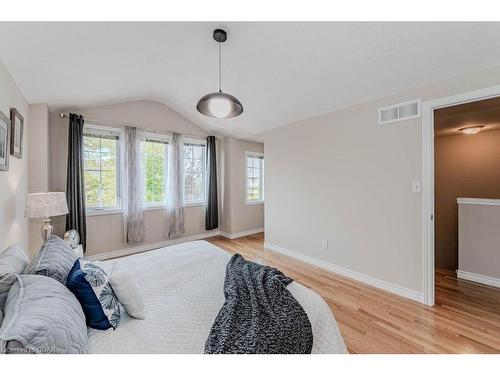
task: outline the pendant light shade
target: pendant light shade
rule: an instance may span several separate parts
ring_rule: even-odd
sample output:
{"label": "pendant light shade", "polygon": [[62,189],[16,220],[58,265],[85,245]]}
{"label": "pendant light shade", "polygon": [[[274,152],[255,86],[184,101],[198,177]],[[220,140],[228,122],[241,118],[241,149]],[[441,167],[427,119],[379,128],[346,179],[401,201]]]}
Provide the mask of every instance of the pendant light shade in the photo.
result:
{"label": "pendant light shade", "polygon": [[238,116],[243,112],[243,107],[240,101],[232,95],[222,92],[221,87],[221,50],[220,44],[227,40],[227,34],[224,30],[216,29],[213,33],[213,38],[218,42],[219,50],[219,91],[208,94],[202,97],[198,102],[196,107],[198,111],[204,115],[216,118],[230,118]]}
{"label": "pendant light shade", "polygon": [[210,117],[221,118],[230,118],[238,116],[243,112],[243,107],[240,101],[235,97],[229,94],[221,92],[214,92],[204,96],[199,100],[196,109],[201,113],[205,115]]}

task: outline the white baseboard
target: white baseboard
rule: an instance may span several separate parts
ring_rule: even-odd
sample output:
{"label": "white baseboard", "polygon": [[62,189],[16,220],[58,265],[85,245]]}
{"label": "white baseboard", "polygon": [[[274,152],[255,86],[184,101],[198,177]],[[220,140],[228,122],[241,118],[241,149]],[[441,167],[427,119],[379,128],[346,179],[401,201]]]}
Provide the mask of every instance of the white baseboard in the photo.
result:
{"label": "white baseboard", "polygon": [[123,249],[97,254],[86,257],[90,260],[103,260],[121,257],[134,254],[156,249],[163,247],[185,242],[205,239],[219,235],[221,235],[227,238],[232,239],[254,234],[264,232],[264,227],[235,233],[229,233],[221,231],[217,229],[212,231],[203,233],[160,242],[125,248]]}
{"label": "white baseboard", "polygon": [[206,239],[215,236],[220,235],[220,230],[215,230],[213,231],[207,232],[199,234],[181,237],[176,239],[169,240],[156,243],[146,244],[138,246],[126,248],[109,252],[97,254],[87,257],[90,260],[104,260],[108,259],[121,257],[134,254],[156,249],[163,247],[185,242]]}
{"label": "white baseboard", "polygon": [[421,303],[424,303],[423,293],[408,289],[376,278],[339,266],[308,256],[284,248],[267,242],[265,242],[264,247],[269,250],[286,255],[299,260],[319,267],[366,284],[383,290]]}
{"label": "white baseboard", "polygon": [[488,276],[486,276],[469,272],[465,271],[457,270],[457,278],[458,278],[479,283],[491,286],[500,288],[500,279]]}
{"label": "white baseboard", "polygon": [[241,237],[250,235],[264,232],[264,228],[256,228],[258,229],[253,229],[240,232],[233,233],[223,232],[225,231],[220,231],[220,235],[221,235],[229,239],[235,239]]}

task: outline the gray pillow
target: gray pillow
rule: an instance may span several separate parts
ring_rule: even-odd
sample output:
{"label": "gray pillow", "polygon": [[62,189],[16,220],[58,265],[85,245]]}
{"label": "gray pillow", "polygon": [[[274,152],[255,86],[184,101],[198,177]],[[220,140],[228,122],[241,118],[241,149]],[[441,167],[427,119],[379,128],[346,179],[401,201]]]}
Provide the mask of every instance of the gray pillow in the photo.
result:
{"label": "gray pillow", "polygon": [[16,282],[16,274],[21,274],[30,260],[22,249],[17,246],[11,246],[0,253],[0,326],[2,322],[3,312],[6,299],[10,289],[13,283]]}
{"label": "gray pillow", "polygon": [[[62,284],[51,278],[39,275],[18,275],[16,283],[12,285],[5,307],[5,315],[3,324],[0,329],[0,351],[4,351],[8,348],[16,348],[15,352],[38,353],[87,353],[87,330],[84,313],[76,297]],[[13,341],[17,345],[10,345]]]}
{"label": "gray pillow", "polygon": [[23,273],[26,274],[34,274],[48,276],[64,284],[69,273],[73,265],[77,258],[74,251],[67,242],[54,235],[49,237],[29,264],[28,264]]}

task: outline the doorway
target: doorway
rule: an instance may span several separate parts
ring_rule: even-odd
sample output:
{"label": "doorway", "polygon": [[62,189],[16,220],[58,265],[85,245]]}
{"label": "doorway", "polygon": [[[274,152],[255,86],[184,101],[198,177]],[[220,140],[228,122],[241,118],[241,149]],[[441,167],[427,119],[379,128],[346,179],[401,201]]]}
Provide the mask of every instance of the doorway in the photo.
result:
{"label": "doorway", "polygon": [[[487,244],[480,245],[479,232],[483,236],[487,235],[488,222],[472,223],[471,220],[481,220],[482,210],[490,208],[472,206],[495,205],[500,198],[500,97],[477,101],[434,110],[434,147],[435,243],[435,265],[437,270],[453,272],[471,272],[466,270],[475,270],[477,275],[490,275],[488,262],[498,263],[500,258],[489,254],[493,249],[481,253],[481,249],[472,255],[474,243],[478,242],[476,248]],[[462,239],[462,253],[459,254],[459,235]],[[461,256],[461,267],[459,267],[459,255]],[[459,220],[462,228],[459,232]]]}
{"label": "doorway", "polygon": [[[435,131],[435,120],[436,112],[442,109],[450,108],[469,103],[475,103],[484,100],[500,97],[500,85],[488,88],[443,98],[423,103],[422,114],[423,114],[422,125],[423,175],[422,174],[423,198],[423,208],[422,212],[423,232],[423,279],[424,283],[423,287],[424,303],[431,306],[435,303],[435,277],[436,265],[442,265],[436,263],[435,249],[436,233],[435,227],[436,223],[435,216],[436,212],[435,201]],[[453,112],[453,108],[443,112],[444,114]],[[450,263],[452,268],[455,263],[452,256]]]}

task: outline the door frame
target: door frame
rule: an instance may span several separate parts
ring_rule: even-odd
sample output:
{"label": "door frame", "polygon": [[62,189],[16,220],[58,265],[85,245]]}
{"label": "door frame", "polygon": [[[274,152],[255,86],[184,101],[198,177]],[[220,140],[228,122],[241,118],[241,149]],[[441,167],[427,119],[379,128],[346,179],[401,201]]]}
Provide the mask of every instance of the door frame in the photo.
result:
{"label": "door frame", "polygon": [[428,101],[422,102],[422,214],[423,254],[423,301],[426,305],[433,306],[435,301],[435,251],[434,247],[435,243],[434,212],[434,110],[470,102],[482,100],[500,96],[500,85],[496,85],[487,88],[466,92],[459,94]]}

